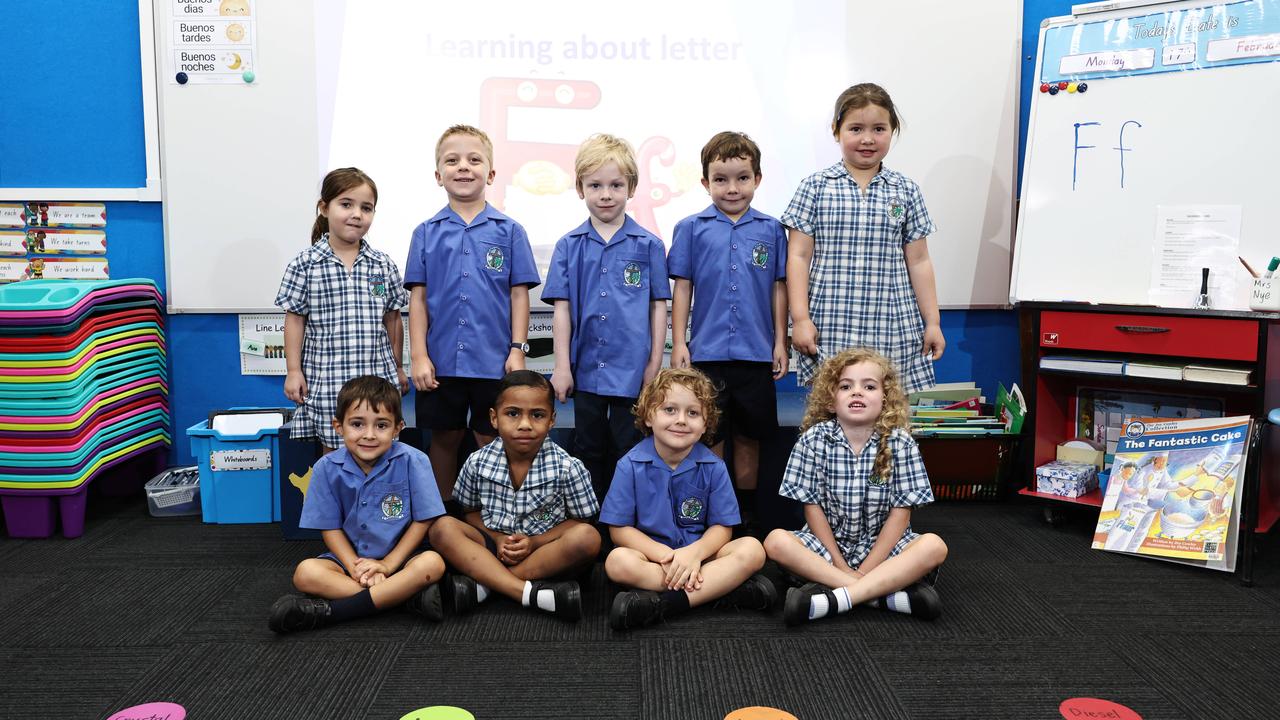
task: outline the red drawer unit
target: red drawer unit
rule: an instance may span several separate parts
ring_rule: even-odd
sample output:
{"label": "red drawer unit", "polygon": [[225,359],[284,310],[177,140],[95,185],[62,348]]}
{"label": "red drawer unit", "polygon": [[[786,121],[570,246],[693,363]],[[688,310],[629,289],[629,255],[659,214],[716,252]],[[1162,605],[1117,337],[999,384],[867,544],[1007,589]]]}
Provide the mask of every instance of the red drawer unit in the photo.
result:
{"label": "red drawer unit", "polygon": [[1044,311],[1040,313],[1039,346],[1043,349],[1084,350],[1151,355],[1166,355],[1248,362],[1257,361],[1260,324],[1254,320],[1190,317],[1150,314],[1146,315],[1091,312]]}

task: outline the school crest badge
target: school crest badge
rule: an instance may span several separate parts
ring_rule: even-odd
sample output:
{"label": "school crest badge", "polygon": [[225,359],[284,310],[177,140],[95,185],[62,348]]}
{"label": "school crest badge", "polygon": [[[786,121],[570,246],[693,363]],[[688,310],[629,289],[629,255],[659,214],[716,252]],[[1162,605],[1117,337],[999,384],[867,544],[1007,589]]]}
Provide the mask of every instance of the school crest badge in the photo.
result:
{"label": "school crest badge", "polygon": [[629,287],[641,287],[643,278],[642,272],[638,264],[634,263],[628,263],[624,268],[623,276],[624,284]]}
{"label": "school crest badge", "polygon": [[681,502],[680,509],[680,513],[683,518],[690,519],[696,519],[702,515],[704,508],[703,502],[698,497],[688,497]]}
{"label": "school crest badge", "polygon": [[384,275],[375,275],[370,277],[368,281],[369,285],[369,291],[371,296],[381,298],[386,296],[386,280]]}
{"label": "school crest badge", "polygon": [[492,247],[487,252],[485,258],[485,264],[488,269],[495,271],[501,271],[505,263],[505,257],[501,247]]}
{"label": "school crest badge", "polygon": [[886,211],[887,217],[894,222],[901,222],[905,216],[905,205],[899,198],[892,198],[888,200]]}
{"label": "school crest badge", "polygon": [[547,522],[553,519],[553,506],[549,504],[540,508],[533,513],[534,519],[540,522]]}
{"label": "school crest badge", "polygon": [[380,506],[384,520],[401,519],[404,515],[404,500],[398,495],[393,493],[389,493],[382,498]]}
{"label": "school crest badge", "polygon": [[769,260],[769,250],[767,246],[762,243],[757,243],[754,247],[752,253],[752,262],[754,266],[761,268],[765,268]]}
{"label": "school crest badge", "polygon": [[888,482],[887,478],[880,475],[873,475],[868,480],[869,484],[877,486],[885,486]]}

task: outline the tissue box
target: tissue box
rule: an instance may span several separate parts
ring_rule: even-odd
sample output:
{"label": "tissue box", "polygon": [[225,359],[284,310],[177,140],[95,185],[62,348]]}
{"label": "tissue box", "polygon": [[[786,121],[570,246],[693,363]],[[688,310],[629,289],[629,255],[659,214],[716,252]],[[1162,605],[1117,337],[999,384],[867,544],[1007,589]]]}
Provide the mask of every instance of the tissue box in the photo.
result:
{"label": "tissue box", "polygon": [[1056,460],[1036,468],[1037,492],[1071,498],[1079,497],[1097,489],[1098,485],[1097,470],[1092,464],[1069,462]]}

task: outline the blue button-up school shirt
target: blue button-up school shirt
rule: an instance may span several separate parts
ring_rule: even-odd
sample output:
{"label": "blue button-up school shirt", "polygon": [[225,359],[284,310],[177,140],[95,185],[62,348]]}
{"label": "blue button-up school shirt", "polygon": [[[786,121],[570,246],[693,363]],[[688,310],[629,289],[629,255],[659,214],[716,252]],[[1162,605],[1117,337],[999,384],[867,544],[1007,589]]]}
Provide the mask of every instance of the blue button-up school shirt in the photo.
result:
{"label": "blue button-up school shirt", "polygon": [[556,243],[542,296],[543,301],[565,300],[569,303],[572,327],[571,357],[575,386],[579,390],[609,396],[638,397],[651,348],[650,301],[671,299],[663,242],[628,216],[607,246],[588,220]]}
{"label": "blue button-up school shirt", "polygon": [[786,237],[782,226],[776,219],[750,208],[734,223],[713,204],[702,212],[684,219],[676,225],[667,264],[671,277],[687,279],[693,283],[692,328],[689,349],[693,362],[734,360],[772,362],[774,338],[772,303],[774,283],[785,279]]}
{"label": "blue button-up school shirt", "polygon": [[340,447],[315,462],[299,521],[299,527],[323,530],[342,529],[359,557],[382,559],[393,549],[411,522],[428,520],[443,515],[445,511],[428,458],[424,453],[397,441],[366,475],[345,447]]}
{"label": "blue button-up school shirt", "polygon": [[519,224],[487,204],[468,226],[448,205],[414,230],[405,268],[404,287],[425,284],[429,324],[427,342],[428,353],[438,376],[501,379],[511,340],[510,288],[521,285],[537,286],[540,280],[526,231]]}
{"label": "blue button-up school shirt", "polygon": [[699,540],[710,525],[732,526],[741,522],[734,489],[724,462],[702,444],[696,444],[676,469],[672,470],[657,453],[651,435],[634,447],[619,461],[609,490],[602,505],[599,520],[606,525],[635,527],[656,541],[676,550]]}

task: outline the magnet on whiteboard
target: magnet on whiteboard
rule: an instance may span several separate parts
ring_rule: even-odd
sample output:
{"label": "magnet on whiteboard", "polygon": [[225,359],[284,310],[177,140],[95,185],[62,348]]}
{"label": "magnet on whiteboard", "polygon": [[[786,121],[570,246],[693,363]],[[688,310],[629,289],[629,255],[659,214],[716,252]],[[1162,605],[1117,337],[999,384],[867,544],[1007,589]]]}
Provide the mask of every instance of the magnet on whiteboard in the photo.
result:
{"label": "magnet on whiteboard", "polygon": [[1046,83],[1042,83],[1039,88],[1040,92],[1044,93],[1048,91],[1050,86]]}
{"label": "magnet on whiteboard", "polygon": [[188,81],[188,75],[184,72],[178,72],[175,77],[176,82],[179,84],[186,84]]}
{"label": "magnet on whiteboard", "polygon": [[1069,93],[1073,93],[1077,92],[1078,85],[1074,81],[1068,84],[1067,90]]}
{"label": "magnet on whiteboard", "polygon": [[1060,81],[1058,84],[1058,88],[1059,90],[1063,90],[1067,89],[1068,85],[1068,81]]}
{"label": "magnet on whiteboard", "polygon": [[242,78],[245,83],[253,83],[256,77],[254,71],[247,70],[242,73]]}
{"label": "magnet on whiteboard", "polygon": [[1050,95],[1055,95],[1059,93],[1059,88],[1055,85],[1050,85],[1048,91]]}
{"label": "magnet on whiteboard", "polygon": [[1088,87],[1087,82],[1080,82],[1077,86],[1077,92],[1082,93],[1087,91]]}

